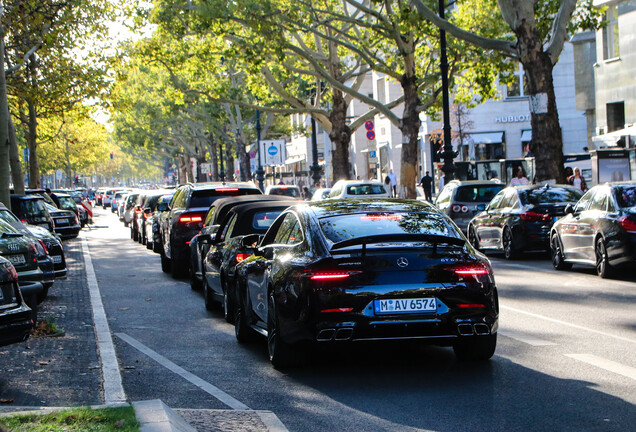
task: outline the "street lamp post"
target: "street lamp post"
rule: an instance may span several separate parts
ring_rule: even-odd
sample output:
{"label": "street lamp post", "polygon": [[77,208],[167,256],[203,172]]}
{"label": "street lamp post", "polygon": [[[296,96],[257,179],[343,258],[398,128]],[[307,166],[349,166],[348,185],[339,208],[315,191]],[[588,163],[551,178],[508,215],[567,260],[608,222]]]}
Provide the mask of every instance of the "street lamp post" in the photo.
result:
{"label": "street lamp post", "polygon": [[312,178],[314,182],[313,185],[319,184],[321,177],[321,170],[318,161],[317,134],[316,136],[316,123],[314,117],[310,116],[311,120],[312,138],[312,155],[313,161],[311,166]]}
{"label": "street lamp post", "polygon": [[258,167],[256,171],[256,175],[258,183],[259,188],[264,192],[264,176],[265,172],[262,166],[262,160],[260,143],[261,137],[260,110],[256,110],[256,123],[257,141],[258,163]]}
{"label": "street lamp post", "polygon": [[[451,139],[450,110],[449,103],[448,68],[445,31],[440,28],[440,65],[442,80],[443,114],[443,130],[444,148],[443,154],[444,164],[441,170],[445,173],[444,182],[445,184],[454,178],[454,174],[456,169],[453,160],[456,154],[453,150]],[[439,17],[444,19],[445,0],[439,0]]]}

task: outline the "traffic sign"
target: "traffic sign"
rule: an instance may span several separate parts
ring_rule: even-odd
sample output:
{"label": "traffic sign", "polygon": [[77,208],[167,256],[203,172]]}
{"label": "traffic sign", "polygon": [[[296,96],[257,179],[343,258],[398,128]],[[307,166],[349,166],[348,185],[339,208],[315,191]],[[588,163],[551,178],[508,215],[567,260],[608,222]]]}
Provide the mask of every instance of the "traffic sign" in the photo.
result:
{"label": "traffic sign", "polygon": [[374,129],[374,122],[371,120],[369,120],[365,122],[365,128],[370,131]]}
{"label": "traffic sign", "polygon": [[278,152],[278,150],[276,146],[272,145],[271,144],[267,151],[271,156],[275,156]]}
{"label": "traffic sign", "polygon": [[369,154],[370,158],[376,158],[376,151],[370,151]]}
{"label": "traffic sign", "polygon": [[370,131],[367,131],[366,135],[369,141],[370,140],[374,140],[375,138],[375,132],[372,130],[368,130]]}

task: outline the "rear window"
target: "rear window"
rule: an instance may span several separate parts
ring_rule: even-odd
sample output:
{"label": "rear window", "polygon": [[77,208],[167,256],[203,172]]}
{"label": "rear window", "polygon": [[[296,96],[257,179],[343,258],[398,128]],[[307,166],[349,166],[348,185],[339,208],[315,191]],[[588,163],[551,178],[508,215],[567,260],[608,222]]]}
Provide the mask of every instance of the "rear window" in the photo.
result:
{"label": "rear window", "polygon": [[355,238],[367,236],[389,234],[424,234],[445,236],[461,238],[457,230],[440,215],[432,213],[368,213],[341,215],[323,218],[319,220],[321,228],[327,238],[334,243]]}
{"label": "rear window", "polygon": [[636,186],[614,186],[614,193],[619,207],[623,208],[627,208],[636,206]]}
{"label": "rear window", "polygon": [[9,211],[0,211],[0,219],[5,221],[10,224],[12,223],[21,222]]}
{"label": "rear window", "polygon": [[66,210],[74,210],[76,209],[76,205],[74,200],[70,197],[58,197],[58,199],[60,203],[60,208]]}
{"label": "rear window", "polygon": [[535,205],[543,204],[577,202],[581,197],[583,193],[575,189],[565,188],[552,187],[548,188],[544,188],[528,190],[523,190],[519,192],[520,199],[522,204],[526,205],[530,204]]}
{"label": "rear window", "polygon": [[273,188],[269,190],[268,194],[271,195],[275,195],[288,196],[296,198],[300,197],[300,192],[298,188],[292,187],[276,187],[278,188]]}
{"label": "rear window", "polygon": [[45,208],[44,201],[39,199],[37,200],[20,200],[19,205],[22,213],[28,216],[47,216],[47,212]]}
{"label": "rear window", "polygon": [[217,199],[233,196],[250,195],[261,194],[260,190],[256,189],[225,188],[224,188],[217,189],[213,189],[193,190],[189,206],[190,208],[207,207]]}
{"label": "rear window", "polygon": [[479,203],[489,203],[497,193],[504,188],[504,185],[492,184],[494,185],[476,185],[472,186],[468,185],[458,187],[455,196],[454,201],[458,202]]}
{"label": "rear window", "polygon": [[266,211],[256,212],[253,217],[252,222],[252,227],[259,232],[265,232],[279,215],[284,211],[282,209],[275,211]]}
{"label": "rear window", "polygon": [[387,194],[386,190],[383,185],[369,184],[361,184],[359,185],[352,185],[347,187],[347,195],[353,195],[357,196],[372,195]]}

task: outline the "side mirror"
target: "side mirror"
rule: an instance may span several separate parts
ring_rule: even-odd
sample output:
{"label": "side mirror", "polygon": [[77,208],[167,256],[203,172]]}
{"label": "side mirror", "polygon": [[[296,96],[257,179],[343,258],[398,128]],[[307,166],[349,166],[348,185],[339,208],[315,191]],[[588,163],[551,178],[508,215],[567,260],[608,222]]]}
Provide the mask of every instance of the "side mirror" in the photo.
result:
{"label": "side mirror", "polygon": [[266,247],[257,247],[253,254],[256,256],[261,256],[266,259],[272,259],[273,257],[274,252],[272,248],[270,247],[264,246]]}
{"label": "side mirror", "polygon": [[574,212],[574,206],[571,204],[567,204],[564,211],[565,211],[565,214],[573,214]]}
{"label": "side mirror", "polygon": [[204,233],[198,235],[198,242],[202,244],[206,244],[211,242],[211,238],[210,234]]}
{"label": "side mirror", "polygon": [[485,211],[486,207],[486,205],[484,204],[478,204],[477,206],[477,210],[481,212],[481,211]]}
{"label": "side mirror", "polygon": [[258,234],[250,234],[252,235],[247,235],[242,238],[241,241],[241,246],[246,249],[251,249],[257,247],[257,246],[260,242],[262,240],[263,236]]}

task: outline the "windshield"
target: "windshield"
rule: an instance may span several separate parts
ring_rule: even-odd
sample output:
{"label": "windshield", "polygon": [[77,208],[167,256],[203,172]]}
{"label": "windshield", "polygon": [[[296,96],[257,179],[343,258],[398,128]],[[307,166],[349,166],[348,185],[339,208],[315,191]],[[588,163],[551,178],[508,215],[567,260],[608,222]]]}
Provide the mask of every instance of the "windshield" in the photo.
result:
{"label": "windshield", "polygon": [[70,197],[58,197],[60,203],[59,208],[66,210],[70,210],[74,211],[76,209],[76,205],[74,200]]}
{"label": "windshield", "polygon": [[495,195],[501,190],[503,189],[504,185],[500,184],[494,184],[492,185],[467,185],[458,187],[454,200],[457,202],[482,203],[489,203]]}
{"label": "windshield", "polygon": [[217,189],[206,189],[193,191],[189,206],[190,208],[209,207],[211,203],[218,199],[233,196],[260,194],[260,190],[256,189],[223,188]]}
{"label": "windshield", "polygon": [[341,215],[323,218],[319,220],[321,228],[327,238],[334,243],[355,238],[375,235],[396,234],[423,234],[445,236],[461,238],[457,230],[440,215],[433,213],[397,213],[388,212],[384,213],[369,213]]}
{"label": "windshield", "polygon": [[347,195],[355,195],[359,196],[370,195],[386,194],[386,190],[383,185],[375,184],[361,184],[357,185],[347,186]]}
{"label": "windshield", "polygon": [[615,196],[619,207],[624,208],[632,207],[636,206],[636,186],[630,186],[616,186],[614,189]]}
{"label": "windshield", "polygon": [[33,217],[34,216],[44,216],[44,217],[48,216],[45,206],[44,201],[39,199],[31,199],[27,200],[21,200],[19,205],[21,209],[21,213],[27,216]]}
{"label": "windshield", "polygon": [[525,205],[531,204],[534,205],[560,203],[573,203],[578,201],[584,193],[574,188],[556,187],[550,187],[548,188],[543,188],[519,191],[520,201]]}

